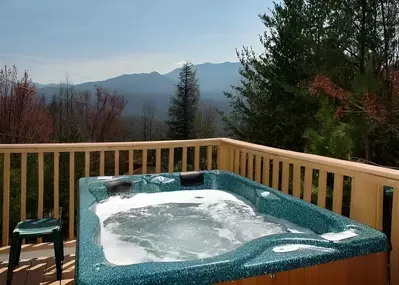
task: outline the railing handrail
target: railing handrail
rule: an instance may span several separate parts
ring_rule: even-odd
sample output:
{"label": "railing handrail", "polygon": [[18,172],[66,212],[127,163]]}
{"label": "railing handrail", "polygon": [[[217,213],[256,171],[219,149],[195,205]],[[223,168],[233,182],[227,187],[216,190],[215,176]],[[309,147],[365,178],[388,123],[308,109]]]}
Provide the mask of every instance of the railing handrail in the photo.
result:
{"label": "railing handrail", "polygon": [[86,151],[111,150],[124,150],[130,148],[149,149],[177,147],[182,147],[189,146],[187,147],[202,145],[220,145],[220,138],[212,138],[210,139],[175,140],[155,141],[142,141],[120,142],[96,142],[74,143],[51,143],[29,144],[0,144],[0,152],[5,153],[44,152],[52,152],[56,151],[60,152],[67,151]]}
{"label": "railing handrail", "polygon": [[244,148],[249,149],[253,151],[265,153],[265,152],[271,155],[275,155],[280,157],[284,157],[288,159],[300,160],[302,161],[341,168],[348,170],[359,172],[370,175],[373,175],[397,181],[399,181],[399,170],[392,169],[383,167],[370,165],[328,157],[313,154],[303,153],[281,149],[265,146],[255,144],[232,139],[228,138],[221,138],[221,142],[233,145],[240,148]]}
{"label": "railing handrail", "polygon": [[174,145],[178,147],[213,144],[218,145],[222,142],[227,144],[231,144],[235,146],[248,149],[259,152],[265,152],[271,155],[276,155],[290,159],[301,160],[306,162],[337,167],[348,170],[360,172],[371,175],[374,175],[393,180],[399,181],[399,170],[349,161],[311,154],[280,149],[246,142],[228,138],[213,138],[209,139],[176,140],[158,141],[142,141],[120,142],[96,142],[74,143],[55,143],[33,144],[0,144],[0,152],[5,153],[47,152],[60,151],[79,151],[118,150],[122,150],[130,148],[150,149],[153,148],[168,148]]}

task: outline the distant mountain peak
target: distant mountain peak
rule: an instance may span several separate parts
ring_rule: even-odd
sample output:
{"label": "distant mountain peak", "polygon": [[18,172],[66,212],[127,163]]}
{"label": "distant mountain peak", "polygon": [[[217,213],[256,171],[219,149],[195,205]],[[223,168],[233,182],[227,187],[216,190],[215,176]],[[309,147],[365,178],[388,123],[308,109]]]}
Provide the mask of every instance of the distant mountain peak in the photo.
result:
{"label": "distant mountain peak", "polygon": [[[175,93],[175,85],[178,81],[179,77],[180,67],[168,73],[164,74],[154,71],[147,73],[125,74],[104,80],[93,82],[87,82],[75,85],[75,90],[80,91],[87,90],[94,91],[96,86],[101,86],[111,91],[115,91],[125,96],[128,103],[125,112],[128,114],[140,114],[143,102],[148,101],[153,101],[160,112],[166,112],[170,97]],[[231,90],[231,85],[235,85],[239,83],[240,76],[238,72],[240,65],[238,62],[233,62],[215,63],[205,62],[205,63],[194,65],[200,85],[201,95],[201,100],[210,100],[217,104],[218,108],[224,108],[224,106],[228,106],[228,102],[222,91]],[[51,84],[47,85],[37,84],[37,87],[46,98],[50,98],[59,91],[59,84]]]}

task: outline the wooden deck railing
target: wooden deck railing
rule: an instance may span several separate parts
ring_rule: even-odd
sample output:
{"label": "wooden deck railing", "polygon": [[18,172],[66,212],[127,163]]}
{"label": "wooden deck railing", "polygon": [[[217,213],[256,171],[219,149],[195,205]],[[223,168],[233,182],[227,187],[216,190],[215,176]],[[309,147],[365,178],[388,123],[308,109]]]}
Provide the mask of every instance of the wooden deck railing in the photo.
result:
{"label": "wooden deck railing", "polygon": [[[58,218],[60,202],[67,205],[68,239],[75,239],[75,207],[77,184],[77,178],[85,176],[120,175],[126,173],[153,173],[213,169],[229,170],[284,192],[347,216],[380,230],[383,230],[383,213],[384,185],[393,188],[393,194],[391,238],[392,249],[390,257],[391,275],[391,284],[399,284],[399,190],[399,171],[373,166],[314,155],[272,148],[225,138],[199,140],[146,142],[51,144],[14,145],[0,145],[0,169],[3,173],[1,188],[2,192],[2,245],[8,245],[10,232],[13,226],[10,222],[10,199],[20,198],[20,213],[18,220],[27,218],[27,199],[32,191],[37,193],[37,217],[43,217],[44,211],[51,207],[52,215]],[[50,207],[43,202],[47,195],[53,196],[53,202]],[[67,201],[61,200],[61,191],[68,191]],[[37,175],[33,190],[29,180],[33,175]],[[50,183],[44,173],[51,173]],[[49,182],[53,189],[49,191],[48,187]],[[17,189],[12,188],[16,184]]]}
{"label": "wooden deck railing", "polygon": [[[157,173],[161,172],[162,160],[167,160],[167,169],[163,170],[170,173],[176,170],[187,171],[188,152],[194,157],[190,160],[193,165],[193,170],[200,170],[200,154],[206,153],[206,169],[216,168],[217,149],[220,139],[205,139],[203,140],[170,141],[148,142],[104,143],[43,144],[0,145],[0,166],[3,170],[2,185],[3,200],[2,207],[2,245],[8,245],[9,241],[10,230],[15,225],[10,225],[10,191],[20,191],[20,220],[26,219],[27,183],[27,174],[33,170],[27,168],[28,154],[34,159],[33,168],[37,166],[37,213],[36,217],[43,218],[43,206],[44,194],[45,164],[52,164],[53,188],[53,216],[58,218],[59,214],[60,195],[60,155],[65,153],[69,156],[67,169],[69,176],[68,189],[61,189],[69,192],[67,213],[68,217],[68,239],[75,239],[75,208],[77,180],[80,177],[97,175],[101,176],[108,175],[121,175],[125,173],[134,174],[135,155],[140,161],[139,173],[148,173],[149,157],[149,152],[153,152],[155,157],[150,157],[154,162],[155,168],[153,172]],[[10,175],[17,168],[20,173],[19,181],[20,189],[11,189],[11,176],[15,179],[14,175]],[[79,177],[76,174],[75,163],[79,156],[84,168]],[[113,165],[113,171],[106,171],[106,154],[111,154],[110,161]],[[180,154],[181,167],[176,169],[175,153],[176,149]],[[125,159],[121,162],[121,152]],[[43,158],[47,156],[48,162]],[[97,169],[91,169],[93,165]],[[121,167],[125,170],[121,173]],[[163,150],[167,151],[162,155]]]}

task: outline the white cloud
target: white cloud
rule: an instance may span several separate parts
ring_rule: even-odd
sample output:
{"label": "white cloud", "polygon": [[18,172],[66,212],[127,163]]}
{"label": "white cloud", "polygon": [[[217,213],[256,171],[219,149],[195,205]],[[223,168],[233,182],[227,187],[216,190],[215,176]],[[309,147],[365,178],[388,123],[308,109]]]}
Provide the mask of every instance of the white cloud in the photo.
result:
{"label": "white cloud", "polygon": [[175,65],[179,67],[180,67],[186,63],[188,61],[185,60],[181,60],[183,61],[176,62]]}

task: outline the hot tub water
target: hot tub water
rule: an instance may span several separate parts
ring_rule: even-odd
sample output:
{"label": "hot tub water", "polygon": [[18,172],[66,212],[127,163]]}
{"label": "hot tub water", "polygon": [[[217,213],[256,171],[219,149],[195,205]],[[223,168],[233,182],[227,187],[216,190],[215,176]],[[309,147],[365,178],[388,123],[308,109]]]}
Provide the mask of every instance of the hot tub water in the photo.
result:
{"label": "hot tub water", "polygon": [[251,203],[241,197],[226,191],[216,190],[190,190],[182,191],[151,193],[138,193],[129,197],[117,196],[111,197],[96,205],[95,211],[100,220],[101,226],[101,244],[106,258],[110,263],[121,265],[159,261],[180,261],[211,257],[225,253],[235,249],[251,240],[264,236],[281,233],[291,232],[302,233],[311,231],[283,220],[257,213]]}

